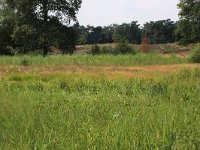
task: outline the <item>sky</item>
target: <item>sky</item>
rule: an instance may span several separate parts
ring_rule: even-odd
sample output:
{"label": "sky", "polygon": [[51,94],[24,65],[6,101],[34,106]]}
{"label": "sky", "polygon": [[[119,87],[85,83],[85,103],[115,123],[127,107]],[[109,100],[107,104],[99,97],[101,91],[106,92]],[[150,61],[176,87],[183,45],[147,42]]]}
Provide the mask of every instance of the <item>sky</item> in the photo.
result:
{"label": "sky", "polygon": [[178,14],[179,10],[177,9],[177,5],[179,2],[179,0],[83,0],[82,5],[80,9],[77,17],[80,24],[81,25],[85,25],[102,26],[109,25],[115,23],[119,24],[124,23],[129,23],[133,21],[138,21],[140,25],[142,25],[146,22],[153,21],[168,19],[172,19],[173,21],[177,21],[178,19]]}

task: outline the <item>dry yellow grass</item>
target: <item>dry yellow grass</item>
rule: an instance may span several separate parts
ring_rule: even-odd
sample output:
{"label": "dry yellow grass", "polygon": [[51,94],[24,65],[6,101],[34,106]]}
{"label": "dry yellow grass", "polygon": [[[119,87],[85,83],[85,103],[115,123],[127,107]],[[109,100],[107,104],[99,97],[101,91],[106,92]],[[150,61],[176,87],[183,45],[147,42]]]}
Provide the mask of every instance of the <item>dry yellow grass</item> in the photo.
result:
{"label": "dry yellow grass", "polygon": [[65,73],[74,73],[84,75],[89,75],[100,76],[102,75],[108,78],[112,79],[116,78],[121,77],[127,78],[138,77],[138,76],[146,78],[160,74],[164,75],[165,74],[172,74],[177,72],[183,69],[190,69],[199,68],[200,70],[200,65],[198,64],[175,64],[171,65],[164,65],[146,66],[136,67],[138,66],[130,67],[124,67],[104,66],[62,66],[54,67],[34,66],[23,66],[17,67],[9,66],[1,67],[0,70],[0,76],[4,76],[13,73],[31,73],[44,74]]}
{"label": "dry yellow grass", "polygon": [[[149,47],[150,51],[161,53],[162,56],[169,57],[173,55],[179,57],[184,58],[188,58],[190,54],[189,52],[192,48],[194,46],[190,45],[186,47],[187,46],[183,46],[173,43],[170,44],[156,44],[150,45],[149,43]],[[92,45],[79,45],[75,48],[77,48],[75,52],[77,54],[81,54],[89,52],[92,47]],[[105,44],[98,44],[98,45],[100,48],[105,47],[110,48],[108,47],[115,48],[117,44],[118,43],[109,43]],[[132,44],[130,45],[135,48],[140,49],[140,45]],[[173,53],[167,53],[169,54],[162,53],[166,50],[173,51]]]}

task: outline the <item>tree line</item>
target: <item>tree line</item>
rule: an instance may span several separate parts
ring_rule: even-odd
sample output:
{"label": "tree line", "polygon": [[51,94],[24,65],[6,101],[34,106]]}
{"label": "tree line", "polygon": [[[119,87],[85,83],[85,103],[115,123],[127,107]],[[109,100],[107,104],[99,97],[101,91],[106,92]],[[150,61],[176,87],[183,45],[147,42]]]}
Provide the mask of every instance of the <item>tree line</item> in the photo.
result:
{"label": "tree line", "polygon": [[137,21],[133,21],[130,23],[124,23],[120,25],[115,24],[107,26],[99,26],[95,27],[93,26],[89,26],[85,27],[78,24],[73,25],[74,30],[75,28],[76,34],[76,43],[80,45],[86,44],[107,43],[113,43],[113,42],[117,43],[122,40],[125,40],[133,44],[140,44],[144,37],[147,36],[149,40],[150,44],[171,43],[177,41],[178,37],[176,33],[177,26],[177,22],[172,21],[169,19],[165,20],[153,21],[147,23],[146,22],[142,28],[140,25]]}
{"label": "tree line", "polygon": [[[180,0],[178,6],[180,10],[179,17],[180,15],[180,20],[176,22],[169,19],[166,20],[152,21],[146,23],[142,26],[136,21],[132,21],[131,23],[115,24],[107,26],[83,26],[78,23],[76,16],[82,4],[82,0],[56,0],[52,1],[46,0],[4,0],[0,2],[0,54],[12,54],[13,52],[21,54],[27,53],[31,51],[42,50],[44,57],[51,49],[51,47],[55,47],[63,53],[73,53],[77,44],[82,45],[86,44],[107,43],[120,42],[118,41],[125,40],[130,43],[136,44],[140,44],[144,38],[148,39],[149,44],[154,44],[179,42],[181,44],[186,44],[200,42],[200,1],[192,0]],[[71,25],[72,20],[76,24]]]}

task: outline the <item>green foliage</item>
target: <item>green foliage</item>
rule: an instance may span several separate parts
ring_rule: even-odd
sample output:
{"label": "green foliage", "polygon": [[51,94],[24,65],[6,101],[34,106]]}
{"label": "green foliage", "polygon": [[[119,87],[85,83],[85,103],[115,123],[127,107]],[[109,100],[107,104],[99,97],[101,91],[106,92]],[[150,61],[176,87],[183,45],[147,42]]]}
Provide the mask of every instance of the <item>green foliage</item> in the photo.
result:
{"label": "green foliage", "polygon": [[196,0],[181,0],[179,4],[178,5],[179,9],[181,10],[179,14],[180,18],[180,22],[179,22],[177,31],[181,38],[181,43],[187,44],[193,42],[199,42],[200,40],[200,21],[199,17],[200,7],[200,1]]}
{"label": "green foliage", "polygon": [[116,24],[107,26],[102,26],[104,27],[98,26],[96,27],[92,26],[88,26],[86,27],[78,25],[80,24],[75,24],[73,27],[75,28],[77,37],[76,42],[77,40],[77,44],[88,44],[103,43],[107,43],[120,42],[122,38],[123,39],[127,40],[130,43],[139,44],[141,41],[141,29],[138,27],[140,26],[137,21],[133,21],[130,23],[126,23],[119,25]]}
{"label": "green foliage", "polygon": [[55,39],[57,42],[58,47],[62,52],[64,54],[73,54],[73,53],[76,48],[76,37],[74,29],[72,27],[68,27],[62,26],[62,28],[60,32],[59,33],[59,37],[55,37],[57,38]]}
{"label": "green foliage", "polygon": [[149,39],[150,44],[167,43],[171,43],[175,41],[176,39],[175,33],[176,27],[176,23],[172,21],[169,19],[165,20],[153,21],[144,24],[143,32],[144,32],[143,34],[147,36]]}
{"label": "green foliage", "polygon": [[88,35],[89,34],[87,30],[84,26],[80,26],[79,23],[77,23],[73,25],[74,31],[75,29],[76,40],[76,44],[81,45],[85,45],[87,43],[87,39]]}
{"label": "green foliage", "polygon": [[[76,21],[76,15],[81,5],[82,0],[68,0],[58,1],[60,0],[53,1],[43,0],[45,1],[37,0],[21,0],[19,3],[18,0],[5,0],[5,7],[2,8],[3,11],[10,10],[12,11],[12,15],[8,13],[4,13],[9,17],[10,17],[12,22],[13,22],[11,31],[4,27],[4,31],[6,31],[5,36],[3,36],[3,44],[6,44],[6,42],[9,42],[9,46],[18,50],[18,53],[27,53],[31,51],[39,49],[43,49],[43,53],[45,56],[48,52],[51,46],[58,47],[64,53],[72,53],[75,49],[75,31],[68,27],[71,20]],[[0,13],[0,17],[2,21],[6,23],[7,17]],[[10,44],[10,41],[14,42],[14,46]],[[3,32],[0,24],[0,33]],[[0,38],[0,45],[2,40]]]}
{"label": "green foliage", "polygon": [[33,74],[20,74],[10,75],[0,80],[0,95],[1,99],[0,104],[0,149],[134,149],[198,149],[200,135],[199,130],[200,122],[199,107],[200,93],[199,89],[200,77],[200,70],[185,70],[175,75],[162,77],[161,76],[150,79],[120,79],[110,80],[103,77],[89,76],[84,77],[80,74],[76,75],[73,73],[61,74],[63,73],[45,75]]}
{"label": "green foliage", "polygon": [[103,28],[100,26],[95,27],[91,26],[87,26],[87,29],[90,34],[88,34],[87,41],[88,39],[88,44],[101,43],[103,43]]}
{"label": "green foliage", "polygon": [[140,26],[137,21],[133,21],[129,24],[124,23],[121,25],[113,25],[113,38],[114,42],[121,42],[122,39],[127,40],[129,43],[138,44],[141,42],[141,29],[138,27]]}
{"label": "green foliage", "polygon": [[192,28],[192,27],[191,23],[186,20],[187,19],[183,19],[178,22],[178,26],[176,30],[176,33],[179,37],[179,43],[183,45],[186,45],[190,43],[194,42],[192,38],[191,32]]}
{"label": "green foliage", "polygon": [[194,47],[193,52],[193,53],[190,59],[191,62],[194,63],[200,63],[200,44],[198,44]]}
{"label": "green foliage", "polygon": [[76,31],[77,39],[77,44],[85,44],[106,43],[110,43],[114,42],[118,43],[119,42],[123,39],[133,44],[140,44],[142,40],[142,36],[143,37],[147,35],[151,44],[162,43],[170,43],[174,42],[179,38],[175,33],[177,27],[177,23],[168,19],[166,20],[153,21],[146,23],[145,23],[143,28],[140,28],[140,26],[137,21],[133,21],[130,23],[124,23],[119,25],[117,24],[106,26],[100,27],[102,26],[93,27],[95,26],[88,26],[86,27],[78,25],[80,24],[75,24],[74,27]]}
{"label": "green foliage", "polygon": [[127,41],[125,40],[121,40],[117,45],[115,49],[114,50],[114,54],[134,54],[134,56],[137,52],[136,49],[135,49],[129,45]]}
{"label": "green foliage", "polygon": [[14,15],[12,10],[7,8],[3,9],[4,7],[4,5],[0,5],[0,55],[12,55],[14,52],[11,47],[14,47],[14,44],[12,40],[12,33],[14,29],[15,19]]}
{"label": "green foliage", "polygon": [[100,48],[97,44],[93,45],[90,51],[93,55],[102,54],[107,54],[118,55],[122,54],[123,55],[127,54],[131,54],[135,55],[137,52],[135,48],[129,45],[127,41],[123,40],[121,40],[116,46],[115,48],[111,47],[105,47],[107,46],[101,47]]}
{"label": "green foliage", "polygon": [[36,50],[39,46],[39,38],[38,40],[39,33],[38,33],[36,28],[30,25],[23,25],[16,27],[12,35],[12,40],[14,40],[17,48],[17,52],[20,54],[24,54],[30,51]]}
{"label": "green foliage", "polygon": [[90,51],[93,55],[95,55],[100,54],[101,50],[99,46],[96,44],[94,45],[93,45]]}
{"label": "green foliage", "polygon": [[102,46],[101,49],[101,54],[115,54],[114,51],[116,49],[110,46]]}

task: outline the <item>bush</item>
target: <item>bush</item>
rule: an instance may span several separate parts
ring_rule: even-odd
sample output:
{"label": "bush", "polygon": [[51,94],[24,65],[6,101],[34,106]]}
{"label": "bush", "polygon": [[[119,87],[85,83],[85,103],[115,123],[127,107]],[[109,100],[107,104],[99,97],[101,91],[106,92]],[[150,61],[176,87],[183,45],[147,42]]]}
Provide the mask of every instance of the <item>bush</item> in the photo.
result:
{"label": "bush", "polygon": [[103,46],[101,49],[101,54],[113,54],[114,48],[113,48],[110,46]]}
{"label": "bush", "polygon": [[120,42],[119,42],[113,52],[115,53],[113,54],[136,54],[137,53],[135,49],[130,46],[127,41],[123,40]]}
{"label": "bush", "polygon": [[137,50],[129,45],[128,42],[127,42],[123,40],[122,42],[121,40],[120,44],[119,42],[115,48],[111,47],[107,47],[105,46],[100,48],[97,44],[93,45],[90,51],[93,55],[104,54],[118,55],[119,54],[136,54],[137,52]]}
{"label": "bush", "polygon": [[141,52],[145,53],[149,53],[150,49],[149,50],[148,38],[145,36],[140,46],[140,48]]}
{"label": "bush", "polygon": [[101,50],[99,46],[96,44],[92,46],[91,50],[90,50],[93,55],[95,55],[100,54]]}
{"label": "bush", "polygon": [[200,63],[200,44],[197,44],[193,49],[193,53],[190,59],[190,62],[195,63]]}

